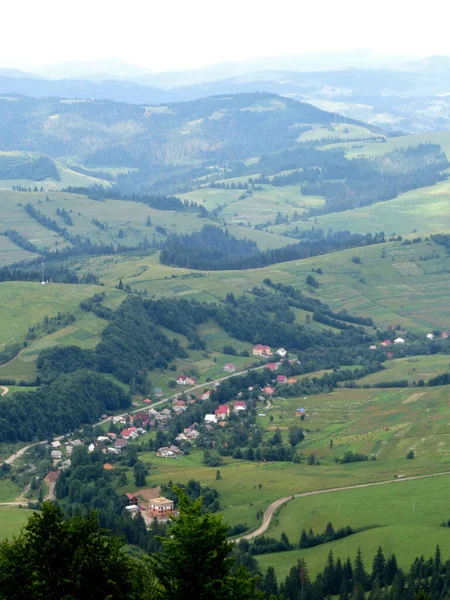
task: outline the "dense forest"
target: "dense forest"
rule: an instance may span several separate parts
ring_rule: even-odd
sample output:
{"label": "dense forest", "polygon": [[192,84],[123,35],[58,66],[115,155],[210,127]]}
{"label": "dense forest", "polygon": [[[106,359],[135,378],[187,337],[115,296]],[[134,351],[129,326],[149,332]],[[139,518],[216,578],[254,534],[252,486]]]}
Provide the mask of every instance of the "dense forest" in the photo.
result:
{"label": "dense forest", "polygon": [[46,156],[42,156],[34,157],[30,155],[12,154],[2,154],[0,157],[0,180],[28,179],[38,182],[48,178],[59,181],[60,177],[58,169],[54,161]]}
{"label": "dense forest", "polygon": [[83,424],[97,422],[104,412],[127,408],[131,403],[130,397],[119,387],[101,375],[88,370],[79,370],[72,374],[59,376],[48,385],[42,385],[34,392],[18,392],[11,398],[0,399],[0,442],[29,442],[33,440],[41,440],[56,435],[65,434]]}
{"label": "dense forest", "polygon": [[186,268],[206,270],[232,270],[258,268],[281,262],[291,261],[319,255],[347,248],[360,247],[385,242],[384,234],[355,234],[348,231],[329,232],[303,241],[280,248],[263,251],[258,250],[255,243],[247,239],[238,239],[229,234],[228,230],[215,226],[205,225],[200,232],[183,235],[172,234],[163,244],[160,255],[160,263]]}

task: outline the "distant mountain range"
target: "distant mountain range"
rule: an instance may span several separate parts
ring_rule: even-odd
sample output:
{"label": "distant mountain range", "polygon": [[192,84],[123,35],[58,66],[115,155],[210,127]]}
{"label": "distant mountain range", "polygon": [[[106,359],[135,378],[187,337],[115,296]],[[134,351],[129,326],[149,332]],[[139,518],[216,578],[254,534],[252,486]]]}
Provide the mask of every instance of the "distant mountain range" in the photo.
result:
{"label": "distant mountain range", "polygon": [[438,56],[412,61],[397,57],[375,57],[365,51],[332,56],[322,55],[277,57],[234,63],[226,63],[198,69],[177,72],[157,73],[115,59],[91,62],[64,63],[39,69],[32,74],[13,69],[0,69],[0,95],[19,94],[40,98],[51,97],[73,99],[104,99],[134,104],[162,104],[187,101],[222,94],[268,92],[311,103],[321,108],[382,127],[386,130],[414,133],[450,129],[450,57]]}

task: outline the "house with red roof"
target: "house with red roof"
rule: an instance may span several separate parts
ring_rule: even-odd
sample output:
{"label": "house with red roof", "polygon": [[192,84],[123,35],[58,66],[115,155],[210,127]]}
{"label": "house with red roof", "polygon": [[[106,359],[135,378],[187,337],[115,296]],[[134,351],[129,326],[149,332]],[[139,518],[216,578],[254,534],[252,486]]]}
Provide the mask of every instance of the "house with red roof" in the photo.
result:
{"label": "house with red roof", "polygon": [[230,409],[228,405],[219,405],[218,409],[215,410],[215,414],[216,418],[221,419],[228,417],[230,413]]}
{"label": "house with red roof", "polygon": [[237,413],[243,410],[246,410],[247,406],[245,401],[241,401],[239,400],[233,402],[234,410],[235,413]]}
{"label": "house with red roof", "polygon": [[390,359],[394,358],[393,357],[393,353],[392,352],[388,352],[387,354],[387,358]]}
{"label": "house with red roof", "polygon": [[56,483],[60,475],[60,471],[51,471],[44,477],[45,482],[49,484]]}
{"label": "house with red roof", "polygon": [[296,383],[296,379],[291,377],[291,379],[290,377],[287,381],[287,383],[290,385],[292,385]]}
{"label": "house with red roof", "polygon": [[263,389],[263,390],[267,395],[272,396],[275,391],[273,387],[268,386]]}
{"label": "house with red roof", "polygon": [[278,375],[276,379],[277,383],[286,383],[287,381],[287,377],[283,375]]}
{"label": "house with red roof", "polygon": [[131,438],[138,437],[137,431],[136,433],[137,428],[133,426],[133,427],[126,428],[122,430],[120,434],[122,438],[127,440]]}
{"label": "house with red roof", "polygon": [[223,371],[230,373],[234,372],[236,369],[235,365],[232,363],[228,363],[223,367]]}
{"label": "house with red roof", "polygon": [[380,346],[385,347],[392,345],[392,342],[391,341],[387,339],[382,342],[381,342]]}
{"label": "house with red roof", "polygon": [[253,347],[253,355],[265,356],[269,356],[271,355],[271,351],[269,346],[264,345],[260,344],[257,344],[257,345]]}
{"label": "house with red roof", "polygon": [[276,371],[278,369],[279,365],[278,363],[267,363],[266,368],[268,368],[271,372]]}

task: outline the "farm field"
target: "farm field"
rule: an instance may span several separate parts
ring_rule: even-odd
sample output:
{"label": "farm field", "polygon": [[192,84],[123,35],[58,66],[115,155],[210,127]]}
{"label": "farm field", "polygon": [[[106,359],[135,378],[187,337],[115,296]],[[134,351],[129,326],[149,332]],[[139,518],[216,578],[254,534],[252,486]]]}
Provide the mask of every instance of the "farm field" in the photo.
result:
{"label": "farm field", "polygon": [[[450,293],[450,276],[447,272],[448,260],[445,248],[428,241],[405,246],[398,242],[355,249],[350,249],[302,260],[282,263],[259,269],[238,271],[192,272],[159,264],[157,253],[151,256],[138,258],[117,257],[97,257],[80,261],[78,269],[94,272],[106,285],[116,285],[120,278],[133,288],[160,296],[176,295],[193,299],[212,302],[222,299],[231,291],[237,297],[255,286],[260,286],[265,278],[291,285],[328,303],[331,308],[338,310],[346,309],[353,314],[372,317],[377,325],[384,326],[399,324],[407,330],[414,327],[426,333],[434,329],[447,329],[450,321],[450,307],[441,301]],[[317,277],[320,287],[313,291],[305,284],[306,276],[314,269],[321,268],[324,274]],[[351,258],[356,255],[360,258],[360,264],[355,264]]]}
{"label": "farm field", "polygon": [[428,143],[439,144],[450,160],[450,132],[443,131],[441,132],[435,132],[387,138],[385,143],[380,143],[368,141],[366,142],[350,142],[339,144],[334,144],[331,146],[325,146],[324,149],[340,147],[345,148],[347,157],[352,158],[359,156],[378,156],[383,155],[397,149],[404,149],[410,147]]}
{"label": "farm field", "polygon": [[[392,484],[294,499],[281,508],[267,534],[278,539],[284,530],[291,542],[298,545],[302,529],[308,531],[311,526],[316,533],[323,531],[330,520],[335,529],[349,525],[358,532],[346,538],[312,548],[292,551],[287,553],[275,553],[257,557],[263,571],[270,565],[275,567],[278,578],[284,578],[300,556],[305,559],[310,573],[314,575],[324,567],[328,553],[332,550],[335,559],[345,560],[348,556],[353,560],[360,546],[366,567],[370,570],[372,560],[379,545],[383,548],[385,556],[395,553],[399,566],[408,568],[418,553],[423,554],[426,559],[433,554],[438,543],[445,561],[450,557],[450,530],[440,526],[440,522],[449,520],[447,496],[450,489],[450,475],[413,481],[398,481]],[[421,540],[419,553],[416,541]]]}
{"label": "farm field", "polygon": [[382,137],[382,134],[378,134],[371,131],[366,127],[359,125],[337,123],[329,127],[326,127],[318,125],[313,126],[311,130],[306,131],[300,134],[298,138],[298,142],[302,142],[328,139],[332,140],[338,138],[342,140],[349,140],[357,138],[369,138],[374,139]]}
{"label": "farm field", "polygon": [[413,382],[421,379],[426,382],[430,379],[435,377],[450,370],[450,356],[444,355],[433,355],[429,356],[416,356],[388,361],[384,363],[385,370],[366,376],[358,380],[358,385],[375,385],[380,382],[389,382],[403,380],[408,380],[409,385]]}
{"label": "farm field", "polygon": [[0,479],[0,504],[4,502],[11,502],[15,501],[20,494],[22,490],[12,481],[8,479]]}
{"label": "farm field", "polygon": [[[300,190],[300,185],[294,185],[279,187],[264,184],[258,185],[262,190],[253,190],[252,195],[247,195],[243,189],[228,189],[202,188],[179,196],[182,198],[202,204],[208,210],[213,210],[221,205],[225,205],[218,215],[229,223],[239,223],[256,225],[275,221],[278,213],[292,218],[295,212],[301,215],[307,207],[323,205],[324,199],[320,196],[303,196]],[[247,181],[249,177],[222,180],[226,183],[233,184],[242,180]]]}
{"label": "farm field", "polygon": [[[2,282],[0,286],[0,320],[2,324],[0,332],[0,348],[8,342],[22,342],[29,326],[36,325],[46,316],[56,316],[58,312],[72,312],[78,308],[80,314],[84,314],[79,307],[80,301],[104,290],[98,286],[92,285],[64,284],[51,284],[44,286],[37,282]],[[111,300],[111,307],[117,306],[125,295],[118,290],[108,290],[106,305]]]}
{"label": "farm field", "polygon": [[21,509],[17,507],[4,507],[0,506],[0,542],[6,538],[10,539],[14,536],[18,536],[23,527],[27,524],[28,518],[33,514],[33,510]]}

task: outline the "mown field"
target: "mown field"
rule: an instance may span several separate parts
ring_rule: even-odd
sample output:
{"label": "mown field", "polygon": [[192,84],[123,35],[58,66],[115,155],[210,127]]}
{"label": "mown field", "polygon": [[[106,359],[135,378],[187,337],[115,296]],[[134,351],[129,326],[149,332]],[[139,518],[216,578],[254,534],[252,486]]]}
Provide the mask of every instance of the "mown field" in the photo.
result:
{"label": "mown field", "polygon": [[11,540],[13,536],[17,536],[26,524],[28,519],[33,513],[33,511],[26,509],[22,509],[15,507],[5,507],[0,506],[0,541],[7,538]]}
{"label": "mown field", "polygon": [[[265,278],[291,285],[326,302],[334,309],[345,309],[354,314],[372,317],[378,326],[400,325],[407,330],[414,327],[426,333],[433,329],[448,329],[450,321],[450,309],[442,299],[450,293],[450,276],[448,272],[448,258],[445,248],[429,241],[405,246],[397,242],[355,249],[351,249],[297,261],[282,263],[259,269],[238,271],[192,272],[159,264],[157,254],[140,258],[112,257],[97,257],[81,261],[77,268],[94,272],[107,285],[116,285],[120,278],[136,290],[147,290],[148,294],[159,296],[175,295],[201,301],[214,301],[224,298],[229,291],[239,295],[261,284]],[[323,269],[323,275],[316,276],[320,285],[317,290],[310,290],[304,281],[314,267]],[[352,259],[356,254],[360,259],[360,264],[355,264]]]}
{"label": "mown field", "polygon": [[440,374],[449,372],[450,368],[450,356],[444,355],[434,355],[430,356],[416,356],[384,362],[385,370],[371,374],[358,380],[358,385],[375,385],[381,382],[390,382],[402,380],[407,380],[410,385],[422,379],[426,382]]}
{"label": "mown field", "polygon": [[[203,188],[181,195],[180,197],[203,205],[207,210],[213,210],[219,206],[223,206],[219,216],[232,224],[241,223],[246,225],[250,223],[254,225],[270,222],[274,223],[279,213],[292,219],[295,212],[299,216],[312,206],[321,206],[325,200],[319,196],[305,196],[301,194],[300,185],[292,185],[280,187],[266,184],[258,185],[262,189],[253,190],[249,196],[243,189],[227,189]],[[247,181],[248,177],[222,180],[230,185],[236,184],[242,180]]]}
{"label": "mown field", "polygon": [[273,566],[279,578],[284,578],[299,558],[304,558],[312,575],[323,569],[329,551],[333,551],[335,561],[339,556],[343,561],[349,556],[353,560],[360,547],[366,567],[370,572],[372,560],[379,545],[387,556],[395,552],[400,567],[408,568],[417,555],[423,554],[426,559],[433,555],[438,543],[445,561],[450,557],[450,529],[439,526],[449,518],[447,495],[450,489],[450,476],[442,476],[413,481],[398,481],[388,485],[330,493],[292,500],[279,511],[268,534],[278,538],[284,530],[292,544],[298,545],[302,529],[308,531],[311,526],[316,533],[323,531],[327,523],[331,521],[335,529],[349,525],[356,529],[357,533],[341,540],[302,550],[297,549],[287,553],[274,553],[258,557],[258,562],[263,571],[269,566]]}
{"label": "mown field", "polygon": [[35,325],[43,320],[45,316],[55,316],[60,312],[72,312],[78,308],[80,316],[84,314],[79,307],[80,301],[102,291],[108,291],[106,303],[111,300],[111,307],[117,306],[126,294],[115,289],[105,290],[98,286],[91,285],[61,284],[50,284],[43,286],[37,282],[20,282],[0,282],[0,321],[3,325],[0,329],[0,348],[7,343],[14,342],[22,342],[29,326]]}

